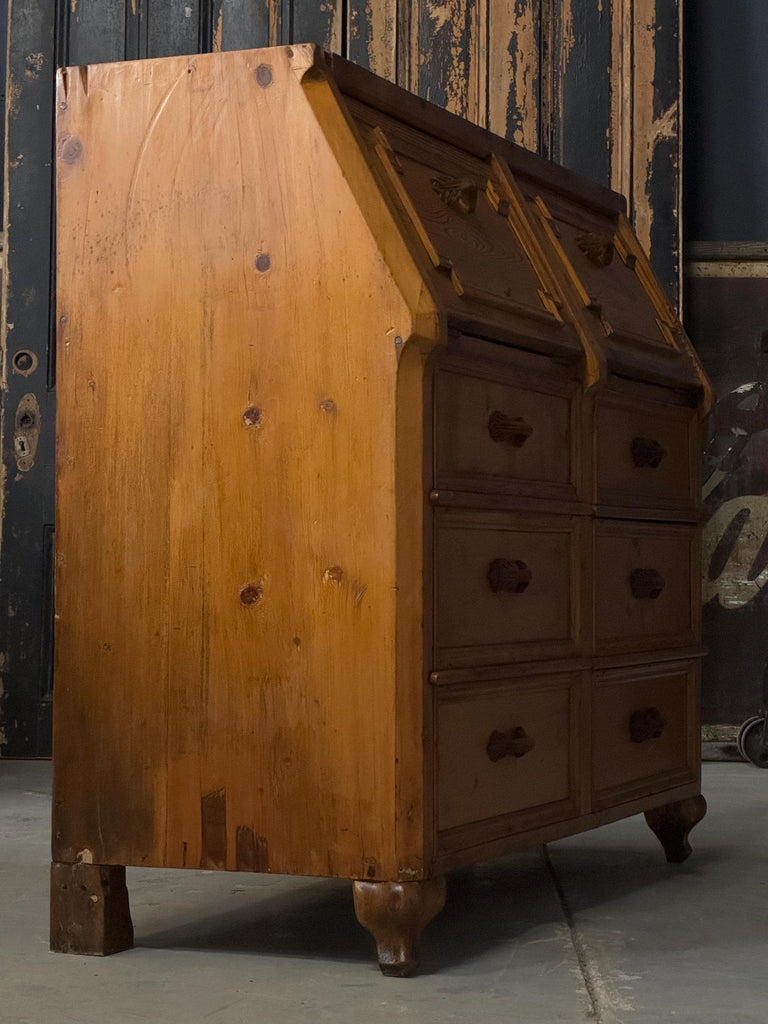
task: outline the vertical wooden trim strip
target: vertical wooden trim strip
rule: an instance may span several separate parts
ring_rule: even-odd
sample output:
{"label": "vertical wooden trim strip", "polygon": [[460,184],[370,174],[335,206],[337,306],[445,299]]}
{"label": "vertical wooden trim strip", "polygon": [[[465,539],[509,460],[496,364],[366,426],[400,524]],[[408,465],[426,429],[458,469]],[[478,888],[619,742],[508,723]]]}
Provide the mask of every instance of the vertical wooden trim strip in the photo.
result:
{"label": "vertical wooden trim strip", "polygon": [[[633,224],[637,235],[670,299],[675,303],[680,271],[679,265],[681,192],[680,165],[681,135],[680,109],[681,105],[680,68],[669,67],[669,49],[663,47],[671,33],[679,33],[680,0],[634,0],[633,39],[635,78],[633,92],[632,144],[634,153],[632,183]],[[654,252],[654,236],[658,244]],[[680,41],[674,50],[677,56]]]}
{"label": "vertical wooden trim strip", "polygon": [[612,157],[611,188],[627,197],[630,206],[628,214],[632,217],[633,115],[634,65],[634,0],[613,0],[612,19],[611,113]]}
{"label": "vertical wooden trim strip", "polygon": [[348,58],[355,63],[365,67],[381,77],[394,81],[396,73],[397,7],[397,0],[346,0],[346,23],[344,27]]}
{"label": "vertical wooden trim strip", "polygon": [[536,152],[539,145],[540,98],[542,79],[541,56],[539,42],[542,0],[503,0],[488,6],[488,127],[495,133]]}
{"label": "vertical wooden trim strip", "polygon": [[540,49],[539,70],[541,86],[538,133],[538,147],[540,154],[551,160],[555,151],[556,92],[555,86],[556,74],[556,63],[554,57],[556,46],[555,0],[541,0],[541,7],[539,31],[539,45]]}

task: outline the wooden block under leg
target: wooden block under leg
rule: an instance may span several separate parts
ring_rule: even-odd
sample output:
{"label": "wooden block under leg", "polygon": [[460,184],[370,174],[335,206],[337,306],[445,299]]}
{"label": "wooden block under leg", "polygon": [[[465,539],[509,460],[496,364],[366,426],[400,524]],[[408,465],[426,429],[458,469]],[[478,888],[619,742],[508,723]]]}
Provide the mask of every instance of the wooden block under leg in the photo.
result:
{"label": "wooden block under leg", "polygon": [[409,882],[375,882],[355,881],[353,886],[355,911],[359,922],[372,934],[376,942],[380,969],[387,976],[405,977],[412,975],[418,966],[419,939],[423,928],[444,908],[446,892],[445,878],[441,876],[433,879]]}
{"label": "wooden block under leg", "polygon": [[665,805],[645,812],[646,821],[663,846],[668,862],[673,863],[682,863],[693,852],[687,838],[693,827],[706,815],[707,805],[703,794],[690,798]]}
{"label": "wooden block under leg", "polygon": [[133,929],[123,866],[53,862],[51,871],[50,946],[52,951],[94,955],[108,955],[131,948],[133,944]]}

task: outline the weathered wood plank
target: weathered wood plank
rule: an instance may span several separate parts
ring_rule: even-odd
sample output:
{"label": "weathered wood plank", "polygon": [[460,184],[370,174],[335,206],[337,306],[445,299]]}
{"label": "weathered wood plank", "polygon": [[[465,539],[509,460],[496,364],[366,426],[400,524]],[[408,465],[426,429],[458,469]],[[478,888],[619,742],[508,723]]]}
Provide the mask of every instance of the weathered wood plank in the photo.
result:
{"label": "weathered wood plank", "polygon": [[348,0],[347,9],[347,55],[350,60],[393,82],[396,75],[397,12],[397,0]]}
{"label": "weathered wood plank", "polygon": [[45,527],[53,522],[54,406],[49,384],[48,343],[50,329],[51,243],[51,175],[53,111],[53,68],[55,7],[42,4],[11,7],[10,33],[13,43],[9,55],[7,91],[8,194],[3,339],[6,373],[2,406],[4,501],[0,577],[0,747],[4,756],[42,756],[50,751],[50,717],[49,666],[44,657],[50,624],[46,619],[46,557],[52,554]]}
{"label": "weathered wood plank", "polygon": [[611,161],[610,142],[611,108],[610,70],[612,47],[612,33],[610,5],[592,0],[564,0],[555,14],[557,18],[556,37],[557,41],[556,72],[559,79],[554,160],[603,185],[611,185]]}
{"label": "weathered wood plank", "polygon": [[[208,41],[201,38],[201,21],[207,12],[203,9],[209,0],[166,0],[146,0],[146,9],[141,13],[145,24],[147,57],[159,57],[195,53],[202,49],[208,49]],[[131,0],[131,5],[135,4],[136,0]]]}
{"label": "weathered wood plank", "polygon": [[[116,61],[126,59],[126,0],[69,0],[69,45],[66,60],[69,65],[80,65],[97,62]],[[134,8],[139,0],[127,0]]]}
{"label": "weathered wood plank", "polygon": [[634,70],[632,49],[634,25],[633,14],[634,0],[612,0],[611,106],[611,187],[629,199],[631,207],[632,181],[632,133]]}
{"label": "weathered wood plank", "polygon": [[287,30],[288,36],[284,41],[293,43],[312,42],[327,50],[344,55],[345,34],[343,20],[343,0],[325,0],[321,2],[314,0],[283,0],[283,32]]}
{"label": "weathered wood plank", "polygon": [[[657,0],[652,32],[645,32],[645,39],[652,39],[654,57],[652,75],[638,80],[638,88],[636,125],[641,135],[637,138],[636,147],[646,160],[635,183],[636,225],[649,252],[654,270],[673,303],[677,301],[680,285],[680,215],[681,193],[680,168],[681,146],[681,69],[679,57],[680,33],[680,0]],[[638,25],[636,48],[643,35],[642,26]],[[652,116],[651,124],[644,118],[650,109]]]}
{"label": "weathered wood plank", "polygon": [[680,192],[680,93],[679,30],[680,0],[635,0],[633,33],[634,80],[633,93],[633,164],[632,203],[635,229],[670,300],[675,303],[679,294],[680,250],[679,226]]}
{"label": "weathered wood plank", "polygon": [[274,13],[274,6],[266,0],[214,0],[212,15],[214,50],[231,50],[256,48],[270,45],[270,33],[271,19]]}
{"label": "weathered wood plank", "polygon": [[483,126],[487,124],[487,98],[485,36],[487,27],[487,0],[420,0],[418,11],[418,36],[414,58],[417,63],[417,91],[421,96],[434,103]]}
{"label": "weathered wood plank", "polygon": [[488,126],[492,131],[534,151],[540,146],[539,132],[541,89],[541,32],[542,0],[502,0],[490,5],[488,11]]}

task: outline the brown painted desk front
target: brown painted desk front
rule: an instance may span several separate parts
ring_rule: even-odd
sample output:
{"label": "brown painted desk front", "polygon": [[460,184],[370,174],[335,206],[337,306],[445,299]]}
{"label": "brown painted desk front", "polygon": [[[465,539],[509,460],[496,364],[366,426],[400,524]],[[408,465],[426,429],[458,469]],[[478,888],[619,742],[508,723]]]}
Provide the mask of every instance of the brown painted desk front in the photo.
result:
{"label": "brown painted desk front", "polygon": [[53,949],[108,954],[132,943],[124,865],[279,872],[353,878],[357,916],[375,935],[383,970],[404,975],[415,968],[419,930],[442,907],[446,871],[645,811],[672,861],[687,855],[686,833],[700,817],[698,693],[699,422],[707,401],[707,383],[614,195],[310,46],[94,66],[61,72],[58,96],[58,259],[59,391]]}

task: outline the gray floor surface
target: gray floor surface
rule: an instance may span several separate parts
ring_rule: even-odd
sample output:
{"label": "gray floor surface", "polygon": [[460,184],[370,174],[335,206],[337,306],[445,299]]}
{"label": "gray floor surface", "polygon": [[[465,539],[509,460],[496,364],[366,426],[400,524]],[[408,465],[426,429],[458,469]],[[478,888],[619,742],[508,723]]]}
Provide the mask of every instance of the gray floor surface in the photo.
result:
{"label": "gray floor surface", "polygon": [[128,869],[128,880],[136,938],[135,949],[103,959],[48,952],[48,904],[50,765],[44,762],[0,761],[0,1023],[19,1024],[334,1024],[650,1024],[767,1024],[768,1012],[768,772],[735,763],[705,764],[704,785],[710,812],[692,834],[693,855],[683,866],[669,866],[641,816],[450,877],[448,908],[424,931],[421,974],[413,979],[384,979],[375,965],[371,938],[356,924],[348,882],[212,872]]}

